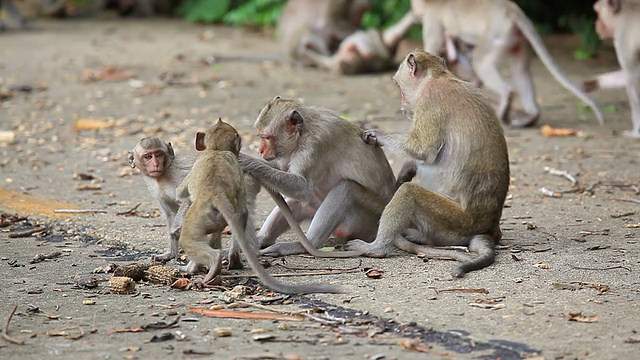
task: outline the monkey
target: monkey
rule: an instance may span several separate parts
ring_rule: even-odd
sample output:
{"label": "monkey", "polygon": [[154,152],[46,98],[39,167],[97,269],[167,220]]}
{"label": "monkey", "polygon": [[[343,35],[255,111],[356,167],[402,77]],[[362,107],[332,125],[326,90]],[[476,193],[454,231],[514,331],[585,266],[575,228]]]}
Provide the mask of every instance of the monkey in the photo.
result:
{"label": "monkey", "polygon": [[[45,0],[29,0],[29,5],[32,6],[37,13],[49,16],[59,12],[66,6],[67,0],[53,0],[49,1]],[[27,22],[16,7],[14,3],[17,0],[0,0],[0,13],[2,9],[6,10],[9,19],[22,29],[27,29]],[[0,31],[6,30],[6,26],[2,20],[0,15]]]}
{"label": "monkey", "polygon": [[166,142],[157,137],[152,136],[141,139],[127,155],[128,161],[131,168],[138,168],[142,175],[149,192],[158,202],[161,213],[165,219],[170,235],[169,250],[162,254],[152,257],[156,261],[166,261],[177,257],[179,251],[178,244],[181,224],[180,219],[176,217],[180,206],[179,200],[176,196],[176,190],[191,169],[195,158],[190,154],[183,154],[175,155],[171,142]]}
{"label": "monkey", "polygon": [[[413,253],[424,253],[430,256],[449,256],[463,263],[452,272],[454,276],[461,277],[470,271],[480,269],[495,263],[494,247],[502,235],[499,224],[510,181],[508,151],[501,123],[492,107],[477,88],[455,77],[446,67],[443,59],[423,51],[409,53],[393,77],[401,92],[402,110],[413,122],[408,134],[386,134],[379,130],[366,130],[362,136],[366,143],[383,147],[407,157],[417,168],[420,184],[406,182],[400,185],[382,214],[376,237],[372,243],[354,239],[346,244],[349,250],[364,251],[365,256],[386,257],[394,247]],[[467,246],[473,255],[449,249],[434,249],[443,246]]]}
{"label": "monkey", "polygon": [[599,0],[594,5],[594,9],[597,14],[597,18],[595,26],[600,39],[612,39],[616,53],[621,69],[616,71],[599,75],[583,82],[583,89],[588,92],[600,89],[625,87],[628,96],[632,120],[632,129],[623,132],[624,136],[640,139],[640,56],[640,39],[636,36],[640,30],[638,23],[640,16],[640,1],[626,0]]}
{"label": "monkey", "polygon": [[[175,154],[171,143],[152,136],[141,139],[127,155],[131,168],[138,168],[142,175],[149,192],[157,201],[162,215],[165,219],[169,233],[169,250],[161,254],[151,257],[155,261],[160,261],[164,262],[177,257],[179,253],[179,242],[180,232],[184,215],[189,206],[189,202],[183,202],[176,196],[176,190],[192,168],[195,158],[192,154]],[[245,175],[246,192],[250,216],[254,216],[256,197],[260,190],[260,184],[248,175]],[[241,269],[242,265],[238,246],[232,243],[230,247],[228,258],[228,269]],[[212,238],[212,241],[220,240]]]}
{"label": "monkey", "polygon": [[[284,195],[298,222],[311,220],[307,233],[308,241],[316,248],[322,248],[332,233],[341,238],[357,238],[373,240],[382,210],[393,194],[395,177],[382,149],[370,146],[361,140],[361,129],[356,125],[344,119],[329,109],[304,105],[297,101],[276,96],[261,111],[254,125],[260,137],[259,154],[262,159],[246,154],[240,154],[240,164],[244,171],[252,175],[265,187],[275,190]],[[280,256],[304,253],[305,249],[298,243],[275,243],[276,239],[287,230],[288,226],[280,209],[275,207],[262,226],[258,234],[261,255]]]}
{"label": "monkey", "polygon": [[228,224],[232,230],[233,243],[238,243],[251,267],[268,287],[283,293],[293,294],[322,292],[335,293],[342,291],[339,287],[319,284],[309,285],[295,285],[282,283],[270,276],[258,261],[253,246],[256,242],[254,225],[248,215],[243,172],[238,161],[241,144],[241,139],[234,127],[220,120],[205,132],[196,132],[195,146],[199,153],[192,169],[176,191],[179,198],[190,197],[191,204],[185,214],[180,239],[180,244],[189,257],[190,262],[180,270],[194,273],[201,266],[207,266],[209,270],[202,282],[206,284],[214,278],[221,270],[221,255],[219,250],[211,247],[207,234],[219,238],[224,227]]}
{"label": "monkey", "polygon": [[325,55],[308,48],[303,50],[306,56],[317,66],[339,74],[354,74],[383,71],[391,68],[395,65],[393,61],[399,43],[409,29],[417,20],[410,10],[404,17],[395,24],[383,31],[377,29],[363,30],[356,31],[344,39],[335,53],[331,56]]}
{"label": "monkey", "polygon": [[[486,87],[498,94],[500,98],[496,111],[499,119],[504,123],[516,128],[535,126],[541,111],[536,100],[534,84],[529,70],[530,54],[529,44],[534,49],[545,66],[559,83],[591,108],[601,126],[605,123],[598,105],[567,78],[554,61],[532,23],[521,9],[510,0],[411,0],[412,11],[422,19],[424,51],[436,55],[443,45],[447,36],[455,37],[474,46],[471,64],[475,73]],[[510,112],[514,92],[509,84],[502,78],[497,67],[498,63],[503,58],[507,58],[511,67],[512,78],[524,110],[524,116],[511,117]]]}

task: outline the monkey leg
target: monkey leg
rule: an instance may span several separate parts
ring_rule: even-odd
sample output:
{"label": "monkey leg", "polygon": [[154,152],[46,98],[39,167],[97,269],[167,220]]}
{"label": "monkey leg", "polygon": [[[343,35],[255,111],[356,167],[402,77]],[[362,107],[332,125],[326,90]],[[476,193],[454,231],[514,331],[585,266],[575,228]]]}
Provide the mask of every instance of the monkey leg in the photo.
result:
{"label": "monkey leg", "polygon": [[482,41],[474,50],[472,63],[475,73],[486,87],[498,94],[500,99],[497,111],[498,118],[504,123],[510,123],[509,115],[513,96],[512,88],[502,77],[497,66],[500,59],[506,52],[506,46],[485,41]]}
{"label": "monkey leg", "polygon": [[540,113],[539,107],[536,100],[535,88],[530,71],[530,61],[531,57],[529,45],[523,42],[513,47],[509,52],[509,60],[513,81],[520,98],[525,114],[519,117],[511,119],[510,126],[518,128],[534,126],[539,117]]}
{"label": "monkey leg", "polygon": [[[273,245],[279,236],[281,235],[289,229],[289,225],[279,208],[276,206],[269,215],[262,226],[257,236],[260,249],[263,249]],[[299,201],[288,199],[287,202],[296,220],[299,223],[305,220],[311,219],[314,215],[315,209],[303,206]]]}
{"label": "monkey leg", "polygon": [[[344,180],[329,192],[313,217],[307,233],[308,241],[316,248],[322,248],[333,232],[337,236],[343,238],[361,238],[372,240],[375,236],[378,220],[385,203],[375,194],[371,193],[355,182]],[[261,255],[274,256],[281,256],[306,253],[304,247],[298,242],[275,244],[261,251]]]}
{"label": "monkey leg", "polygon": [[[633,70],[629,69],[627,77],[626,89],[629,100],[630,110],[631,108],[632,124],[632,130],[623,132],[624,136],[631,138],[640,139],[640,75],[638,75],[639,69]],[[640,69],[640,65],[637,65]]]}

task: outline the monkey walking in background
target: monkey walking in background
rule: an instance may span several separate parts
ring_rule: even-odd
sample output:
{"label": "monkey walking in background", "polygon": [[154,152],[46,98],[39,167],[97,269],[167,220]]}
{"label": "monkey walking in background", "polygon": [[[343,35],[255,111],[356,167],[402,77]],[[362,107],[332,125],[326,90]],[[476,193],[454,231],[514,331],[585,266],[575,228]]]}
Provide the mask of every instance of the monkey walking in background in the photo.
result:
{"label": "monkey walking in background", "polygon": [[[471,65],[484,86],[497,93],[500,98],[497,110],[498,119],[514,127],[526,127],[535,125],[540,115],[540,110],[536,99],[534,83],[529,70],[530,62],[530,52],[529,45],[533,48],[545,66],[559,83],[591,108],[600,124],[604,124],[603,116],[596,103],[568,79],[553,60],[530,20],[516,4],[507,0],[411,0],[413,12],[422,19],[424,50],[432,54],[438,54],[445,43],[446,37],[454,37],[474,46]],[[505,58],[509,61],[513,82],[522,104],[525,115],[512,118],[510,113],[514,92],[510,84],[502,78],[498,68],[498,63]]]}
{"label": "monkey walking in background", "polygon": [[[494,111],[478,90],[468,83],[458,79],[445,67],[443,58],[419,51],[407,55],[393,78],[401,91],[403,112],[412,120],[413,124],[408,134],[390,135],[378,130],[368,130],[362,135],[366,143],[385,147],[410,159],[409,165],[404,167],[398,178],[408,180],[414,175],[409,173],[416,170],[421,184],[402,183],[383,212],[375,240],[371,243],[360,240],[349,241],[346,248],[374,257],[387,257],[394,247],[413,253],[423,253],[429,256],[447,256],[463,262],[452,274],[461,278],[465,273],[491,265],[495,258],[494,247],[502,236],[499,224],[509,184],[509,163],[506,143],[501,125]],[[470,254],[448,249],[435,249],[444,246],[468,246]]]}
{"label": "monkey walking in background", "polygon": [[583,89],[588,92],[600,89],[625,87],[628,97],[632,120],[632,130],[623,132],[626,137],[640,139],[640,1],[635,0],[599,0],[593,5],[598,17],[595,24],[597,33],[601,39],[613,39],[614,46],[621,69],[613,72],[602,74],[583,83]]}
{"label": "monkey walking in background", "polygon": [[[240,163],[244,171],[255,177],[263,186],[277,191],[284,195],[294,214],[296,222],[311,221],[307,233],[307,238],[315,248],[322,248],[332,234],[345,239],[357,238],[373,240],[382,210],[393,194],[395,178],[382,149],[368,145],[361,140],[362,129],[328,109],[304,105],[292,99],[283,99],[277,96],[262,109],[254,126],[258,131],[261,139],[258,151],[262,159],[244,154],[240,155]],[[262,255],[279,256],[304,253],[305,249],[299,242],[275,243],[277,238],[289,228],[281,209],[276,206],[267,218],[258,235]],[[349,254],[355,256],[360,252],[353,252]]]}
{"label": "monkey walking in background", "polygon": [[[265,284],[274,290],[290,294],[324,292],[341,292],[340,288],[334,286],[318,284],[310,285],[295,285],[282,283],[270,276],[260,264],[256,256],[254,223],[249,216],[246,198],[243,172],[239,165],[237,157],[241,147],[241,139],[237,131],[230,125],[220,120],[204,133],[200,132],[196,134],[195,146],[199,153],[191,171],[177,189],[177,195],[181,198],[189,198],[191,203],[184,217],[180,239],[180,244],[191,260],[180,270],[193,273],[203,266],[209,269],[202,282],[206,283],[212,280],[221,270],[220,236],[227,223],[232,229],[232,243],[237,243],[240,247],[251,267]],[[217,240],[211,241],[207,236],[212,236]],[[215,244],[217,249],[210,245]]]}

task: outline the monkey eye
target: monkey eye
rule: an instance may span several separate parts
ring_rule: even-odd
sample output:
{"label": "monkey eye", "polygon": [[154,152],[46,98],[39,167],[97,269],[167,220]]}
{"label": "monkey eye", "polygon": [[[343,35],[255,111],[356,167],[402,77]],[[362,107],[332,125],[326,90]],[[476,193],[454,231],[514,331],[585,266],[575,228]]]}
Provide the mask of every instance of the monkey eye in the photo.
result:
{"label": "monkey eye", "polygon": [[146,154],[142,157],[146,160],[148,160],[152,159],[153,155],[152,157],[152,154]]}

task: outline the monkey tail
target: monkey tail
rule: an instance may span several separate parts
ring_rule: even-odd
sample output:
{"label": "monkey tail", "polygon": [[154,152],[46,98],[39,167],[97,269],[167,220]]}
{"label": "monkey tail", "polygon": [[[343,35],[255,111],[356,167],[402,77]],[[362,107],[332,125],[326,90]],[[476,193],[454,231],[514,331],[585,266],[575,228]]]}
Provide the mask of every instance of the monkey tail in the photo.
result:
{"label": "monkey tail", "polygon": [[470,271],[482,269],[494,263],[495,259],[495,255],[493,241],[488,235],[478,235],[473,237],[469,245],[469,251],[478,253],[470,260],[465,261],[453,271],[453,276],[460,278]]}
{"label": "monkey tail", "polygon": [[255,242],[255,237],[254,228],[248,231],[242,223],[246,223],[246,214],[242,215],[237,215],[232,212],[233,207],[226,197],[221,197],[225,199],[220,199],[221,204],[216,204],[216,206],[222,213],[231,228],[234,239],[239,243],[240,247],[252,269],[254,270],[264,284],[270,288],[276,291],[287,294],[331,293],[345,293],[341,287],[327,284],[287,284],[279,281],[272,277],[260,263],[255,253],[250,244]]}
{"label": "monkey tail", "polygon": [[597,104],[574,84],[563,74],[557,65],[553,60],[533,24],[519,8],[514,20],[518,27],[527,39],[543,63],[556,80],[564,87],[589,106],[594,113],[600,125],[604,125],[604,119],[601,111]]}

